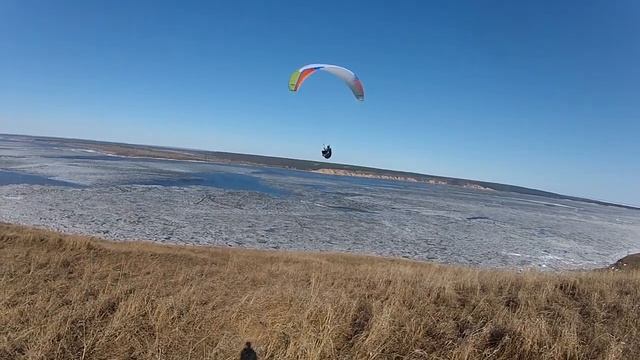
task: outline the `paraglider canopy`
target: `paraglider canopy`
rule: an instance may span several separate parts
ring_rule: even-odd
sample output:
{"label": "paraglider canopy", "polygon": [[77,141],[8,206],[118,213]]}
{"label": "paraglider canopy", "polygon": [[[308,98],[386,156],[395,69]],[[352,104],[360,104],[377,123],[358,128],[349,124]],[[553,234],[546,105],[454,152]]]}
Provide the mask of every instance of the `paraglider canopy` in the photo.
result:
{"label": "paraglider canopy", "polygon": [[[310,64],[304,66],[299,69],[294,71],[291,76],[289,82],[289,90],[293,92],[297,92],[302,84],[309,76],[318,71],[322,71],[327,72],[343,80],[350,89],[357,100],[364,101],[364,89],[362,83],[356,75],[350,70],[340,66],[325,64]],[[330,146],[325,146],[322,151],[322,155],[325,159],[329,159],[332,155],[332,151]]]}
{"label": "paraglider canopy", "polygon": [[329,159],[332,155],[332,151],[330,145],[325,146],[322,151],[322,156],[327,159]]}
{"label": "paraglider canopy", "polygon": [[352,71],[340,66],[325,64],[309,64],[293,72],[290,78],[289,85],[289,90],[293,92],[297,92],[302,84],[309,76],[317,71],[324,71],[330,73],[343,80],[353,93],[357,100],[364,101],[364,91],[362,83],[356,75]]}

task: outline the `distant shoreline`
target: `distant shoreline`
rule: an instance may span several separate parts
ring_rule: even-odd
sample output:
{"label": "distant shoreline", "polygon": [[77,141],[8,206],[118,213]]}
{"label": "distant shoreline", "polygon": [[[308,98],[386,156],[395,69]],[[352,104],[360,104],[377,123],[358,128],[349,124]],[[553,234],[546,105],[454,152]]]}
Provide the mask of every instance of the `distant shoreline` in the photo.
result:
{"label": "distant shoreline", "polygon": [[[322,168],[317,170],[311,170],[311,172],[323,174],[327,175],[342,176],[359,177],[376,179],[385,180],[400,181],[420,183],[424,183],[434,185],[449,185],[446,181],[434,179],[420,180],[413,177],[409,177],[397,175],[390,175],[374,174],[366,172],[345,170],[341,169]],[[496,191],[493,189],[475,184],[467,183],[469,184],[456,185],[466,188],[489,191]]]}
{"label": "distant shoreline", "polygon": [[257,155],[175,148],[147,145],[141,145],[76,139],[8,134],[0,134],[0,136],[27,138],[34,142],[43,142],[68,147],[72,147],[100,152],[106,155],[112,155],[128,157],[203,162],[210,163],[267,166],[332,175],[360,177],[399,181],[417,182],[435,185],[447,185],[486,191],[498,191],[545,197],[553,199],[569,200],[607,206],[611,206],[633,210],[640,210],[639,207],[559,194],[540,190],[511,185],[473,180],[374,168],[341,164]]}

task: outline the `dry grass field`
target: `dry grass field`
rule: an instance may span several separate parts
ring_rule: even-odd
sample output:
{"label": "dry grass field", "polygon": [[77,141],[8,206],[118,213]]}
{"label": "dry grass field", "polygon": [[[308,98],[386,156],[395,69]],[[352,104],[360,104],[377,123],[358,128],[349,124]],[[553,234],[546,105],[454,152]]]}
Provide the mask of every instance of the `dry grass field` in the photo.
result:
{"label": "dry grass field", "polygon": [[399,260],[337,254],[311,254],[211,248],[165,246],[142,242],[118,243],[0,224],[0,359],[237,359],[245,341],[252,341],[260,359],[640,359],[640,272],[635,270],[607,271],[551,273],[521,273],[471,269]]}

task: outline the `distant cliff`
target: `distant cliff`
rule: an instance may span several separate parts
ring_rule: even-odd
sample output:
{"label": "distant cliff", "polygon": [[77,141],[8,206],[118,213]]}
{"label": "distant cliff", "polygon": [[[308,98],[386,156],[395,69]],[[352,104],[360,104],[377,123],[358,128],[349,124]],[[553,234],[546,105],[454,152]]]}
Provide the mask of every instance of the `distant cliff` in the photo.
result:
{"label": "distant cliff", "polygon": [[[450,183],[444,179],[432,178],[427,179],[411,176],[378,174],[369,172],[353,170],[325,168],[321,168],[323,169],[311,170],[312,172],[330,175],[360,177],[387,180],[400,181],[415,182],[442,185],[450,185]],[[493,189],[472,183],[465,183],[456,185],[460,186],[480,190],[494,191]]]}

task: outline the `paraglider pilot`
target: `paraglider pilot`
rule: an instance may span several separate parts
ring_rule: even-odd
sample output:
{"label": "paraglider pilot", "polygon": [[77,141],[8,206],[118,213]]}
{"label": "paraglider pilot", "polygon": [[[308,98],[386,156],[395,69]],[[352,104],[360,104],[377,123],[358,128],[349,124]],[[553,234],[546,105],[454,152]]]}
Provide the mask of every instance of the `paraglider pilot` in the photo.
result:
{"label": "paraglider pilot", "polygon": [[332,152],[330,145],[325,146],[322,151],[322,156],[327,159],[331,158]]}

